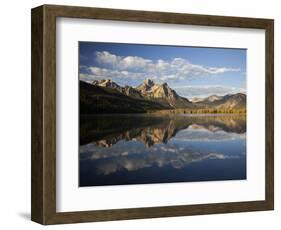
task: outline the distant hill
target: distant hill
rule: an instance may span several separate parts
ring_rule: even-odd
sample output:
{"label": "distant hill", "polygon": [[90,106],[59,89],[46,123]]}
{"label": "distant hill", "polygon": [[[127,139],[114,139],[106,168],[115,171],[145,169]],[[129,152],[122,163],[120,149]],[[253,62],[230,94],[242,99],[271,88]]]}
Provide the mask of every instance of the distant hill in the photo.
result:
{"label": "distant hill", "polygon": [[144,113],[149,111],[162,110],[184,109],[191,110],[209,109],[216,110],[214,109],[223,110],[237,110],[246,109],[246,95],[241,93],[222,96],[212,95],[205,98],[195,98],[194,100],[190,101],[186,98],[179,96],[167,83],[159,84],[154,83],[153,81],[149,79],[145,80],[142,84],[136,87],[128,86],[121,86],[109,79],[104,79],[102,80],[96,80],[90,83],[80,81],[80,112],[85,114],[92,113]]}
{"label": "distant hill", "polygon": [[246,107],[246,95],[241,93],[239,93],[235,94],[222,96],[215,96],[215,95],[208,97],[205,99],[201,101],[194,103],[197,106],[201,108],[207,108],[226,109],[233,109],[231,110],[245,109]]}
{"label": "distant hill", "polygon": [[203,100],[203,102],[208,102],[206,103],[210,102],[208,103],[218,101],[222,99],[223,97],[222,96],[212,95],[208,97]]}
{"label": "distant hill", "polygon": [[191,100],[192,103],[199,103],[199,102],[201,103],[206,102],[204,103],[213,102],[217,100],[221,100],[222,98],[222,96],[212,95],[204,98],[200,97],[202,98],[198,97],[193,97]]}

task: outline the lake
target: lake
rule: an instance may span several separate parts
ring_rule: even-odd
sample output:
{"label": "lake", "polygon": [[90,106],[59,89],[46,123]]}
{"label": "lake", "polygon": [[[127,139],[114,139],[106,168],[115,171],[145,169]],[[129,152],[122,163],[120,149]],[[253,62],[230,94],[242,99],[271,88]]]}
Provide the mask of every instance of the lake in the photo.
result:
{"label": "lake", "polygon": [[246,115],[180,115],[170,115],[136,114],[114,114],[109,115],[102,115],[80,116],[79,175],[79,186],[92,186],[138,184],[181,182],[211,181],[226,180],[241,180],[246,179]]}

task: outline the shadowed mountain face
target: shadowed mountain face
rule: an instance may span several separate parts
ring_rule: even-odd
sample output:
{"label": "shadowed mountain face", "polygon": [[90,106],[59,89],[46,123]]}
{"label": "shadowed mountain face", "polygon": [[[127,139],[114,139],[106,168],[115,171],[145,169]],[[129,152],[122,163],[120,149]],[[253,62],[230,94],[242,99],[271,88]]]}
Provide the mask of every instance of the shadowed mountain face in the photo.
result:
{"label": "shadowed mountain face", "polygon": [[99,113],[144,113],[149,111],[181,109],[197,110],[200,109],[217,109],[221,110],[242,109],[246,109],[246,95],[241,93],[232,95],[219,96],[213,95],[204,99],[197,99],[192,102],[185,98],[178,95],[167,83],[159,84],[154,83],[153,81],[149,79],[145,80],[142,84],[136,87],[128,86],[121,86],[109,79],[104,79],[102,80],[96,80],[91,83],[80,82],[80,106],[82,114]]}
{"label": "shadowed mountain face", "polygon": [[85,114],[108,113],[144,113],[152,108],[156,110],[169,109],[170,107],[161,104],[157,102],[147,100],[140,98],[134,98],[126,95],[119,91],[120,90],[114,89],[118,86],[111,84],[114,88],[108,87],[103,87],[90,84],[86,83],[87,82],[80,81],[80,94],[79,98],[80,102],[80,114]]}
{"label": "shadowed mountain face", "polygon": [[151,183],[193,181],[246,179],[246,160],[245,156],[246,150],[246,119],[243,115],[213,116],[193,116],[187,115],[163,116],[147,114],[140,115],[120,114],[116,115],[104,115],[82,116],[80,120],[80,186]]}

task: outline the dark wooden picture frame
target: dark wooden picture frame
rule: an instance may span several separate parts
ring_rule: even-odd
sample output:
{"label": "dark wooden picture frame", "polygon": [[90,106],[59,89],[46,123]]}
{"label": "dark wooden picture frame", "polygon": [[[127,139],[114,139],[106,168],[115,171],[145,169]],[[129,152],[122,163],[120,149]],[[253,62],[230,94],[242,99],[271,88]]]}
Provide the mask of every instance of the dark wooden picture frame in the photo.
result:
{"label": "dark wooden picture frame", "polygon": [[[206,214],[224,213],[265,210],[274,210],[274,72],[274,20],[266,19],[231,17],[187,14],[155,12],[136,11],[68,6],[44,5],[32,9],[32,159],[32,190],[31,220],[43,224],[55,224],[96,221],[122,220],[127,219],[150,218]],[[238,202],[224,203],[155,207],[106,210],[96,211],[62,212],[56,212],[56,21],[56,17],[63,17],[126,21],[139,22],[162,23],[196,25],[264,29],[266,38],[265,64],[266,68],[265,74],[266,78],[266,129],[265,176],[265,200],[261,201]]]}

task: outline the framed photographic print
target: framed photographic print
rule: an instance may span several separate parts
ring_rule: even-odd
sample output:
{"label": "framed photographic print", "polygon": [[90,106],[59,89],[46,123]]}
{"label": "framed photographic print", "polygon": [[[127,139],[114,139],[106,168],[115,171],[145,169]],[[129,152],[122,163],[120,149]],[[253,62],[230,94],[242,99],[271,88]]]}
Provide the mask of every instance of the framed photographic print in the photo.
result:
{"label": "framed photographic print", "polygon": [[273,19],[264,19],[123,10],[67,6],[43,5],[32,10],[32,211],[31,219],[42,224],[54,224],[207,214],[267,210],[274,209],[274,64]]}

